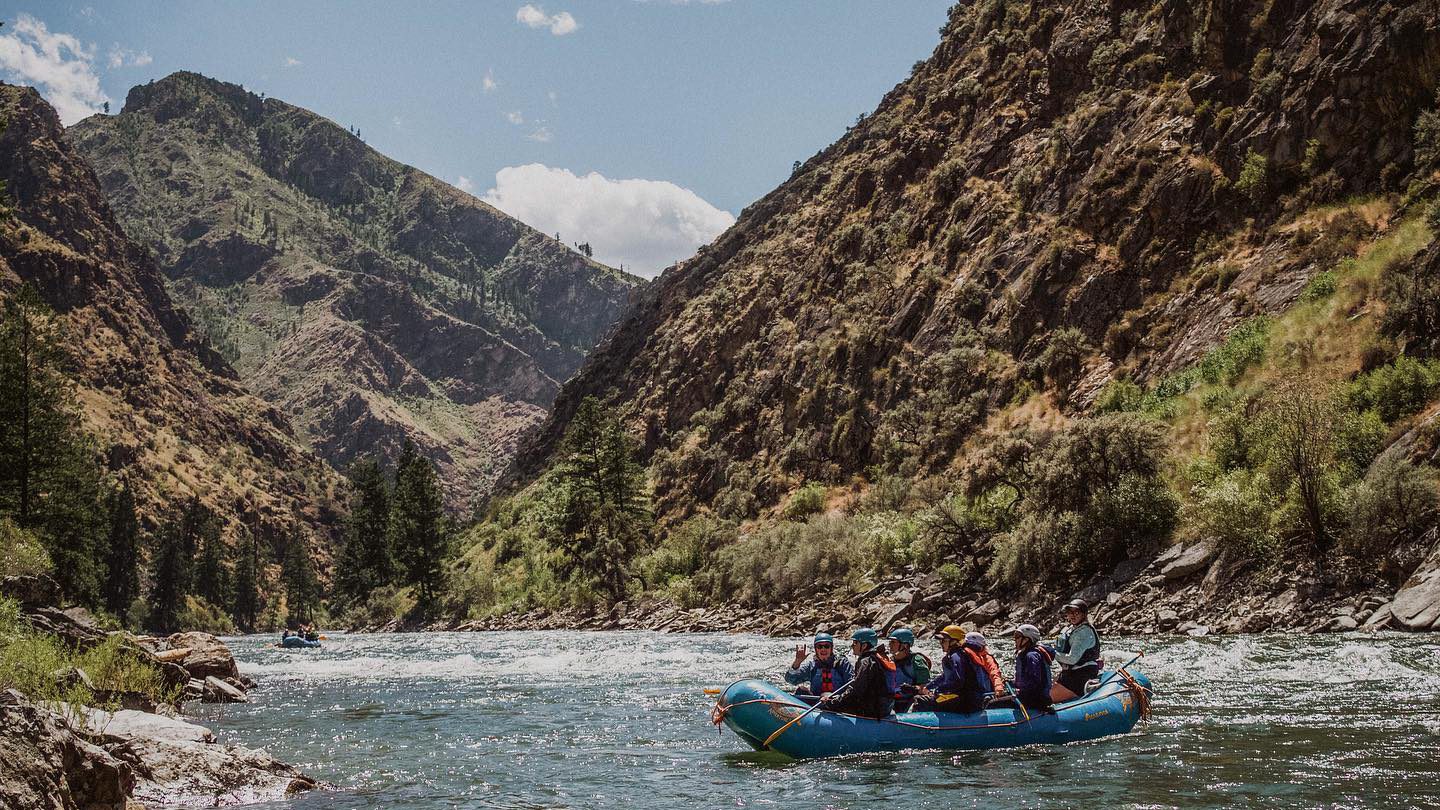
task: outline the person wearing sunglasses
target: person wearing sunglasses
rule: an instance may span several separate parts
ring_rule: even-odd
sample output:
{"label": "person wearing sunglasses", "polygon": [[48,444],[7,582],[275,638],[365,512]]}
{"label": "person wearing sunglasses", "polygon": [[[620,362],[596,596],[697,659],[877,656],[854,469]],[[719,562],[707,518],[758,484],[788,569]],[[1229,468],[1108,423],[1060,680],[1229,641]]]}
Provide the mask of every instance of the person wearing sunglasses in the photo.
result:
{"label": "person wearing sunglasses", "polygon": [[819,631],[813,639],[814,656],[807,659],[807,645],[801,644],[796,647],[794,661],[783,677],[786,682],[797,687],[795,694],[801,696],[825,697],[847,684],[853,677],[853,669],[848,659],[835,653],[833,635]]}

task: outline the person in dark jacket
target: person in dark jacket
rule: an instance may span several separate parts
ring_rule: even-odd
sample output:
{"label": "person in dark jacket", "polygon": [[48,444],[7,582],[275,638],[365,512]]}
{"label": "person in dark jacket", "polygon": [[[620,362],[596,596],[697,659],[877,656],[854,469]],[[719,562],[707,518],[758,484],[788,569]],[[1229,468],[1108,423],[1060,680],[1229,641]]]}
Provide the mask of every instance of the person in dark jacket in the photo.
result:
{"label": "person in dark jacket", "polygon": [[988,675],[963,651],[966,633],[960,626],[950,625],[938,633],[942,650],[941,675],[931,681],[919,691],[919,696],[909,710],[961,713],[979,712],[992,691]]}
{"label": "person in dark jacket", "polygon": [[1030,624],[1022,624],[1013,631],[1016,649],[1015,676],[1012,690],[1026,709],[1033,711],[1046,711],[1052,707],[1050,658],[1045,650],[1039,646],[1041,635],[1037,627]]}
{"label": "person in dark jacket", "polygon": [[892,713],[893,695],[890,675],[895,671],[895,664],[889,660],[879,648],[878,634],[872,628],[859,628],[852,636],[851,648],[856,660],[853,679],[848,686],[831,697],[821,701],[821,709],[875,719],[887,717]]}
{"label": "person in dark jacket", "polygon": [[895,701],[895,711],[899,713],[908,711],[920,688],[926,685],[931,679],[932,664],[929,658],[922,653],[914,652],[915,635],[910,629],[902,627],[889,632],[888,643],[890,657],[896,668],[892,676],[892,689]]}
{"label": "person in dark jacket", "polygon": [[793,663],[784,676],[787,683],[797,686],[796,695],[822,697],[846,685],[853,678],[853,670],[848,659],[835,654],[833,637],[828,633],[820,632],[814,638],[814,657],[806,661],[807,652],[804,644],[797,646]]}

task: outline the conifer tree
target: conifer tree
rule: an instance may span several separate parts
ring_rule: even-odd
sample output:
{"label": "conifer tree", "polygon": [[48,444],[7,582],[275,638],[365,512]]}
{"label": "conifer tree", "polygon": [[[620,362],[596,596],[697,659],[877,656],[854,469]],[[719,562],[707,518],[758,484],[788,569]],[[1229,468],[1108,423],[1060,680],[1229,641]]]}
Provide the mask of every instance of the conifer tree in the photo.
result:
{"label": "conifer tree", "polygon": [[624,597],[630,562],[642,547],[650,529],[644,470],[635,459],[635,442],[625,432],[616,414],[593,397],[588,397],[579,405],[560,446],[561,461],[556,468],[553,493],[556,508],[547,530],[553,544],[564,552],[566,562],[561,573],[589,578],[613,601]]}
{"label": "conifer tree", "polygon": [[389,525],[391,497],[388,484],[379,463],[373,459],[363,459],[354,463],[350,469],[351,511],[344,525],[344,544],[335,570],[335,592],[344,602],[353,603],[363,601],[373,589],[393,583],[396,577],[396,566],[390,543]]}
{"label": "conifer tree", "polygon": [[413,444],[406,441],[397,465],[395,486],[390,511],[390,543],[403,568],[405,583],[415,587],[419,609],[427,616],[433,611],[442,582],[442,566],[448,543],[443,517],[443,504],[433,463],[419,455]]}
{"label": "conifer tree", "polygon": [[153,565],[152,584],[149,596],[151,611],[149,622],[152,629],[162,632],[172,632],[179,629],[180,614],[188,588],[189,572],[191,556],[187,549],[185,514],[171,517],[161,529],[158,546]]}
{"label": "conifer tree", "polygon": [[0,310],[0,515],[7,515],[42,541],[55,564],[56,578],[66,596],[84,604],[99,605],[105,555],[97,541],[106,531],[100,467],[94,445],[82,429],[74,390],[61,371],[67,359],[59,321],[33,288],[26,284],[5,300]]}
{"label": "conifer tree", "polygon": [[233,600],[230,606],[231,615],[243,631],[254,631],[259,610],[259,572],[258,547],[248,529],[241,527],[236,539],[235,581],[233,592]]}
{"label": "conifer tree", "polygon": [[226,555],[219,519],[211,519],[201,525],[198,541],[199,549],[195,562],[195,593],[217,607],[229,604],[232,598],[233,586],[230,569],[226,563]]}
{"label": "conifer tree", "polygon": [[107,575],[103,590],[105,608],[117,617],[124,618],[132,603],[139,593],[139,527],[133,495],[127,481],[123,481],[112,493],[109,499],[110,528],[108,538]]}
{"label": "conifer tree", "polygon": [[283,568],[284,583],[287,601],[288,620],[293,623],[299,621],[310,622],[319,599],[319,589],[308,540],[303,533],[297,532],[288,543]]}

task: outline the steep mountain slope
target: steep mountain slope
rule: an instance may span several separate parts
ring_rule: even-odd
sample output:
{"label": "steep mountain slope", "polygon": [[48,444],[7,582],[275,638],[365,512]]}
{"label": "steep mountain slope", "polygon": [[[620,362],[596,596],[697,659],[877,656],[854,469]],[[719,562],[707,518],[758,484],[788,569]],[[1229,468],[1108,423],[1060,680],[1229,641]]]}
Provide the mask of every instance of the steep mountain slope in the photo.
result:
{"label": "steep mountain slope", "polygon": [[697,257],[671,269],[646,291],[558,396],[552,416],[518,456],[513,475],[522,480],[541,470],[583,397],[612,395],[651,459],[659,514],[675,518],[743,491],[765,508],[806,479],[840,483],[877,462],[903,457],[910,473],[945,470],[971,435],[998,420],[1045,418],[1088,407],[1107,382],[1127,376],[1144,383],[1191,364],[1248,318],[1290,308],[1313,275],[1356,251],[1393,222],[1394,205],[1338,205],[1343,200],[1398,191],[1413,169],[1412,132],[1418,111],[1433,105],[1440,61],[1440,19],[1431,3],[1334,0],[1061,3],[981,0],[954,6],[937,50],[840,139],[804,164]]}
{"label": "steep mountain slope", "polygon": [[0,295],[8,295],[28,281],[63,318],[86,425],[98,438],[111,470],[125,471],[135,491],[140,512],[153,522],[160,510],[196,495],[217,512],[238,517],[264,537],[290,536],[297,522],[328,535],[337,525],[334,495],[339,476],[297,443],[282,414],[246,391],[228,364],[209,347],[167,295],[161,275],[142,247],[129,240],[116,221],[90,168],[67,138],[53,109],[32,89],[0,84],[0,117],[7,125],[0,137],[0,173],[10,189],[10,217],[0,224]]}
{"label": "steep mountain slope", "polygon": [[132,89],[120,115],[92,117],[70,128],[70,137],[91,161],[125,228],[153,251],[174,295],[254,391],[280,407],[315,451],[340,468],[365,452],[395,454],[406,437],[437,462],[452,505],[462,506],[484,493],[508,461],[521,432],[541,419],[559,387],[619,313],[637,279],[601,266],[470,196],[370,149],[359,137],[312,112],[189,72]]}

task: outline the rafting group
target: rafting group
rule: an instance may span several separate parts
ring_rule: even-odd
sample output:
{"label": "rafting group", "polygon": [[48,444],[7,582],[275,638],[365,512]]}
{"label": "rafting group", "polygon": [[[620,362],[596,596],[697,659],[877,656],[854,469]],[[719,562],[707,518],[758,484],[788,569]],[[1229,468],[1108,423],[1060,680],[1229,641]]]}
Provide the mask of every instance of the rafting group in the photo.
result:
{"label": "rafting group", "polygon": [[[1034,624],[1021,624],[1011,631],[1015,645],[1014,679],[1007,681],[983,634],[950,625],[936,633],[941,649],[940,673],[934,676],[931,658],[913,649],[917,639],[911,630],[900,626],[887,635],[888,648],[880,646],[878,633],[870,628],[857,629],[850,638],[854,664],[834,650],[834,638],[828,633],[818,633],[813,640],[814,655],[808,659],[805,645],[797,646],[795,660],[783,676],[802,700],[829,710],[878,719],[897,712],[924,711],[971,714],[985,708],[1021,705],[1030,711],[1050,711],[1053,704],[1071,700],[1085,693],[1087,684],[1097,684],[1102,666],[1099,634],[1088,619],[1088,603],[1077,598],[1063,608],[1066,624],[1053,644],[1042,644],[1040,631]],[[1060,665],[1058,676],[1052,678],[1052,663]]]}
{"label": "rafting group", "polygon": [[1009,631],[1015,642],[1014,677],[1006,679],[984,636],[952,624],[936,633],[941,649],[938,675],[930,658],[915,649],[917,638],[909,628],[891,629],[882,648],[880,634],[868,627],[852,632],[850,645],[855,661],[837,653],[832,635],[822,632],[813,638],[813,657],[802,643],[784,677],[793,693],[764,680],[742,679],[721,691],[711,719],[727,726],[755,749],[776,751],[796,758],[925,748],[978,749],[1085,740],[1128,732],[1147,713],[1152,690],[1145,676],[1128,671],[1138,657],[1106,670],[1098,633],[1090,622],[1087,602],[1077,599],[1063,606],[1065,622],[1054,642],[1046,644],[1035,624],[1020,624]]}
{"label": "rafting group", "polygon": [[275,646],[285,648],[319,648],[322,644],[322,636],[310,626],[302,624],[298,630],[288,628],[283,631],[280,642]]}

